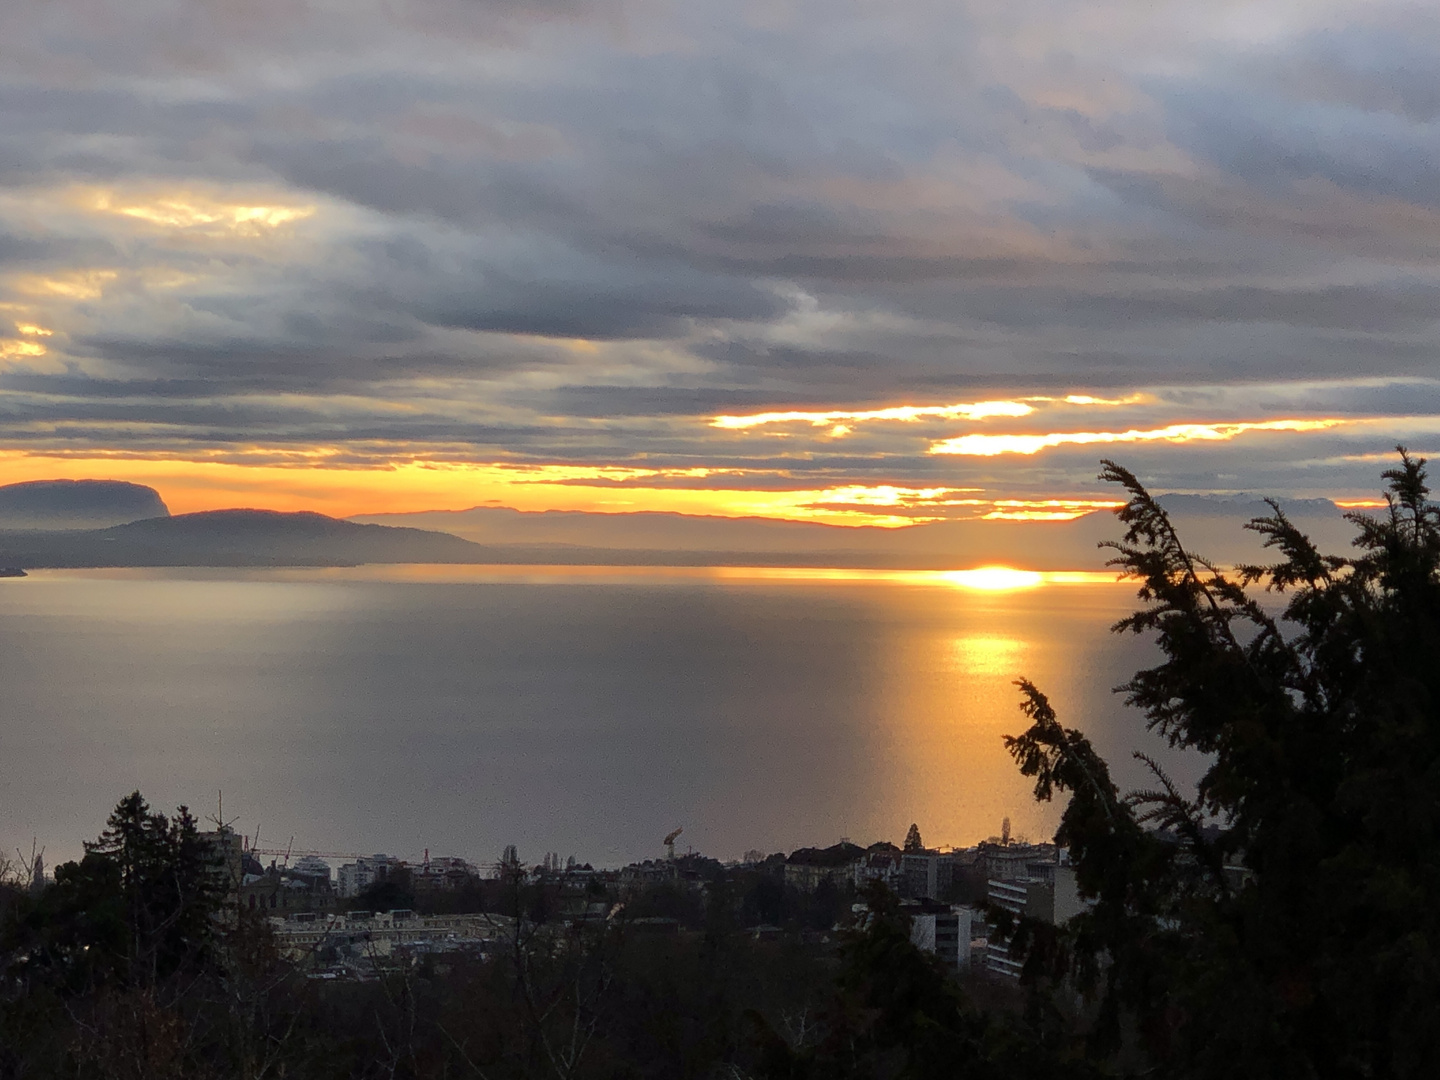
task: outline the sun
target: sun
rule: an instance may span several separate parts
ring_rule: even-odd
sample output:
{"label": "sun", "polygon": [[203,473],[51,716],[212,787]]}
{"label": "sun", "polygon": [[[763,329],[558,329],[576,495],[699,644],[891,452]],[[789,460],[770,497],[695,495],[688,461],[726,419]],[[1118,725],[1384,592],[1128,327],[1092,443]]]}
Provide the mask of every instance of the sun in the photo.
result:
{"label": "sun", "polygon": [[1029,588],[1040,585],[1044,579],[1041,573],[1000,566],[990,566],[970,570],[952,571],[946,573],[946,579],[955,584],[965,588],[992,591],[999,591]]}

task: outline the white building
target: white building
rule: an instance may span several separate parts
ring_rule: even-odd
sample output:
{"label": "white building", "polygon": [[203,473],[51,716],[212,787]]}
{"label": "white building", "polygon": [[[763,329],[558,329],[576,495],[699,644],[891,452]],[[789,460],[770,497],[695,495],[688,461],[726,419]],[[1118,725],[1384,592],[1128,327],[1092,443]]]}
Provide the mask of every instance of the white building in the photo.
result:
{"label": "white building", "polygon": [[[988,881],[987,897],[991,905],[1007,911],[1017,918],[1027,917],[1060,926],[1090,906],[1090,902],[1082,899],[1078,892],[1074,868],[1068,861],[1068,853],[1062,850],[1057,852],[1052,860],[1026,863],[1027,876],[1008,879],[992,878]],[[1007,943],[997,942],[989,944],[985,954],[985,964],[990,973],[1018,979],[1024,959],[1011,956]]]}
{"label": "white building", "polygon": [[300,857],[291,869],[294,874],[313,881],[318,884],[322,883],[328,885],[331,880],[331,867],[322,857],[311,855]]}
{"label": "white building", "polygon": [[911,915],[911,941],[921,950],[932,953],[948,966],[955,969],[965,969],[971,964],[971,943],[975,914],[970,908],[956,905],[944,910],[922,911]]}
{"label": "white building", "polygon": [[384,879],[391,871],[399,868],[403,865],[401,860],[381,853],[371,856],[362,856],[355,862],[342,865],[338,871],[337,892],[341,898],[352,898],[376,882]]}

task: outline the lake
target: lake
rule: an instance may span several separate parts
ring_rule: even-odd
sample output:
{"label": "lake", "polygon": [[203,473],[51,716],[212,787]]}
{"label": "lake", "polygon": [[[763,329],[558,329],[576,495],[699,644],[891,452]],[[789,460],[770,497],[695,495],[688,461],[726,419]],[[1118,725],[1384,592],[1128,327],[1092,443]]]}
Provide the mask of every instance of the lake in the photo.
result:
{"label": "lake", "polygon": [[900,839],[914,820],[928,844],[968,844],[998,833],[1007,815],[1016,833],[1040,840],[1052,834],[1059,807],[1036,805],[1000,741],[1025,726],[1012,680],[1024,673],[1049,693],[1065,724],[1086,730],[1125,785],[1141,781],[1130,750],[1157,752],[1186,780],[1199,768],[1170,754],[1110,689],[1157,655],[1146,641],[1107,632],[1134,604],[1134,584],[1072,579],[1011,590],[968,589],[939,574],[749,571],[734,568],[370,567],[341,570],[42,571],[0,583],[0,841],[9,852],[38,838],[50,861],[75,856],[118,799],[137,787],[161,810],[186,802],[202,817],[214,814],[222,790],[225,817],[266,846],[402,855],[455,854],[492,862],[509,842],[529,861],[552,852],[607,866],[661,854],[664,834],[683,825],[679,844],[722,858],[851,840]]}

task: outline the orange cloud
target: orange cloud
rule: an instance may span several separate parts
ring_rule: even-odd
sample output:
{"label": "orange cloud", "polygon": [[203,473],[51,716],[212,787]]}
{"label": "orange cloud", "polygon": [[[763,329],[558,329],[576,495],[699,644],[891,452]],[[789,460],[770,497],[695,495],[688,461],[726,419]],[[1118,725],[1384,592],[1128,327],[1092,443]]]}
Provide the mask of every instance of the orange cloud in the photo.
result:
{"label": "orange cloud", "polygon": [[0,453],[0,477],[5,482],[62,478],[109,478],[154,485],[175,513],[230,507],[317,511],[338,517],[494,505],[526,510],[577,510],[611,513],[653,511],[728,517],[763,517],[853,526],[905,527],[924,520],[892,511],[933,502],[958,489],[901,488],[888,485],[858,485],[813,489],[779,490],[732,487],[668,487],[665,481],[736,475],[733,470],[636,468],[627,466],[519,465],[498,463],[401,462],[378,468],[337,468],[323,451],[295,455],[293,464],[243,464],[232,461],[195,461],[114,455],[56,456]]}
{"label": "orange cloud", "polygon": [[1097,510],[1119,508],[1124,502],[1112,500],[1052,499],[1048,500],[996,500],[992,502],[993,509],[981,516],[986,520],[1055,521],[1072,520]]}
{"label": "orange cloud", "polygon": [[35,357],[44,356],[47,351],[45,347],[39,343],[18,339],[0,339],[0,359],[8,359],[24,357]]}
{"label": "orange cloud", "polygon": [[1055,446],[1158,441],[1177,443],[1197,441],[1229,441],[1246,432],[1259,431],[1309,432],[1329,429],[1348,423],[1340,419],[1288,420],[1202,424],[1175,424],[1163,428],[1120,432],[1080,432],[1014,435],[972,434],[936,442],[930,448],[929,453],[990,457],[1005,454],[1031,455]]}
{"label": "orange cloud", "polygon": [[[783,423],[802,422],[818,427],[838,425],[842,422],[885,421],[912,422],[927,418],[976,420],[999,416],[1015,418],[1030,414],[1035,408],[1022,402],[1005,400],[955,404],[940,406],[897,406],[873,410],[851,411],[842,410],[820,411],[782,411],[745,415],[723,415],[712,418],[710,426],[732,430],[740,430]],[[849,433],[846,427],[840,434]]]}
{"label": "orange cloud", "polygon": [[279,200],[220,189],[205,191],[190,188],[122,191],[106,188],[76,188],[68,193],[70,200],[90,211],[118,215],[162,228],[230,233],[239,236],[251,236],[314,216],[318,208],[312,204],[286,204]]}
{"label": "orange cloud", "polygon": [[896,406],[872,410],[809,410],[775,411],[746,415],[722,415],[711,418],[711,426],[731,430],[740,430],[785,423],[806,423],[816,427],[833,426],[830,435],[841,438],[852,431],[847,423],[875,421],[914,422],[924,419],[955,420],[982,420],[997,417],[1016,418],[1029,415],[1036,410],[1032,402],[1064,404],[1078,406],[1119,407],[1148,401],[1148,395],[1135,394],[1122,398],[1104,398],[1082,394],[1072,394],[1061,398],[1046,396],[1031,396],[1016,400],[996,400],[928,406]]}

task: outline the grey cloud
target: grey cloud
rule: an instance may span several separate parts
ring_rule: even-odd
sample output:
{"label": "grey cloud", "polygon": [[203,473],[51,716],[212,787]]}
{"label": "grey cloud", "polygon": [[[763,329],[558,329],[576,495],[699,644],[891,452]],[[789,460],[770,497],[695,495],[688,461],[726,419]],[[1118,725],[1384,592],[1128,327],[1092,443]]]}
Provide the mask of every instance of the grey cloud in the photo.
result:
{"label": "grey cloud", "polygon": [[113,244],[97,239],[88,240],[46,237],[33,234],[26,235],[0,230],[0,267],[11,268],[23,267],[28,268],[73,265],[77,262],[92,262],[116,257],[116,250]]}
{"label": "grey cloud", "polygon": [[1281,54],[1243,65],[1254,80],[1297,100],[1319,100],[1370,113],[1392,113],[1422,125],[1440,119],[1440,71],[1436,67],[1435,19],[1411,11],[1412,26],[1375,26],[1349,29],[1343,33],[1317,33],[1304,35]]}
{"label": "grey cloud", "polygon": [[449,283],[439,286],[437,296],[411,299],[417,317],[432,325],[557,337],[600,339],[671,337],[684,331],[692,320],[725,319],[762,320],[780,315],[787,305],[773,293],[750,282],[710,275],[682,263],[635,266],[622,262],[603,263],[583,257],[534,269],[523,275],[506,266],[475,268],[461,288]]}
{"label": "grey cloud", "polygon": [[777,393],[759,388],[742,388],[731,386],[655,386],[571,385],[547,394],[542,398],[530,397],[528,403],[535,408],[557,407],[566,415],[588,418],[602,418],[619,415],[634,417],[704,416],[723,413],[756,412],[791,406],[807,406],[813,403],[792,393]]}
{"label": "grey cloud", "polygon": [[1279,190],[1297,181],[1323,179],[1349,190],[1433,206],[1440,198],[1440,169],[1436,163],[1440,134],[1402,118],[1366,110],[1341,110],[1261,100],[1229,88],[1215,88],[1206,93],[1178,93],[1171,98],[1172,137],[1182,146],[1246,182]]}

